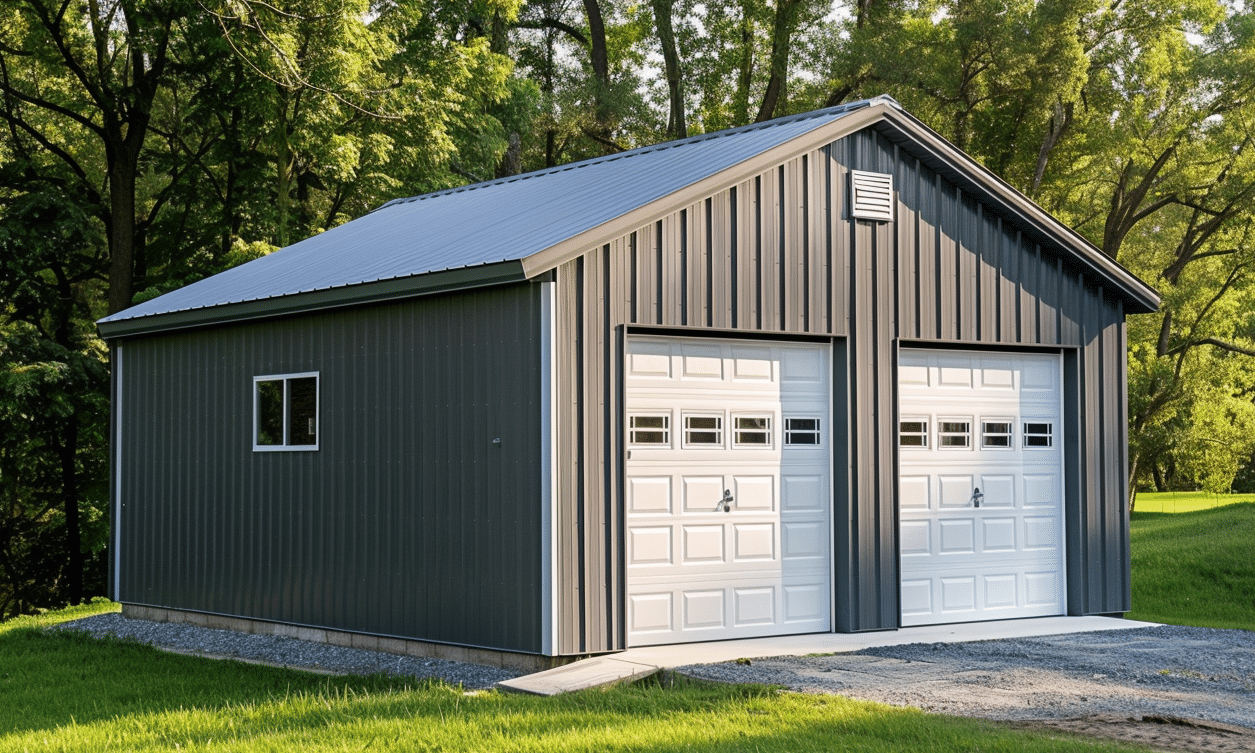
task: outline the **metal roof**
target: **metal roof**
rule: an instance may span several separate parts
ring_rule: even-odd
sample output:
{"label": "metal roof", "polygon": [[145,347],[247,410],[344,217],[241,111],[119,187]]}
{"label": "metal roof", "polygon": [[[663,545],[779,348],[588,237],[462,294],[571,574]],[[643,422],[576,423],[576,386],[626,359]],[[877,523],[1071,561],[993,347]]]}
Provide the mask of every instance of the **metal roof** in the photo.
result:
{"label": "metal roof", "polygon": [[103,324],[163,314],[287,296],[506,261],[520,260],[828,123],[853,110],[869,106],[871,99],[833,108],[643,148],[471,186],[389,202],[366,215],[257,259],[99,320]]}
{"label": "metal roof", "polygon": [[588,238],[640,219],[642,209],[666,197],[710,186],[713,178],[791,142],[802,143],[846,128],[845,119],[856,129],[870,124],[923,151],[918,155],[1009,208],[1077,255],[1078,259],[1135,301],[1134,310],[1152,310],[1159,304],[1156,292],[1074,232],[1047,215],[1027,198],[932,131],[888,97],[876,98],[441,192],[391,201],[366,215],[260,258],[99,320],[100,332],[109,337],[411,295],[421,292],[525,279],[552,266],[559,256],[584,251]]}

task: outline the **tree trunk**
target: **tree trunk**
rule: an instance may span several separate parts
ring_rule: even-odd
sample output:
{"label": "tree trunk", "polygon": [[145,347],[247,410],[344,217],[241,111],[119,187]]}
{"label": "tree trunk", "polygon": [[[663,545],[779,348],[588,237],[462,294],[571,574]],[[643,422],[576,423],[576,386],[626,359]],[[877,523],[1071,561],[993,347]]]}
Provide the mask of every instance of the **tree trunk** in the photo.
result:
{"label": "tree trunk", "polygon": [[741,47],[736,91],[732,108],[735,127],[749,123],[749,95],[752,79],[754,62],[753,33],[753,21],[749,3],[743,0],[741,7],[742,11],[740,43]]}
{"label": "tree trunk", "polygon": [[674,138],[687,138],[686,116],[679,57],[672,22],[673,0],[652,0],[653,9],[664,60],[664,68],[669,92],[670,108],[667,135]]}
{"label": "tree trunk", "polygon": [[126,309],[131,305],[134,291],[135,181],[135,167],[132,160],[126,158],[124,145],[118,144],[106,152],[115,152],[109,161],[108,170],[110,210],[109,247],[111,260],[110,264],[108,298],[108,310],[110,314]]}
{"label": "tree trunk", "polygon": [[602,11],[597,0],[583,0],[589,28],[589,43],[590,61],[594,78],[594,122],[593,133],[603,142],[610,141],[613,129],[612,116],[609,100],[610,81],[607,44]]}
{"label": "tree trunk", "polygon": [[770,65],[770,74],[762,103],[755,121],[760,122],[771,119],[784,100],[788,73],[788,64],[793,33],[800,0],[777,0],[773,29]]}
{"label": "tree trunk", "polygon": [[62,490],[66,519],[68,564],[69,572],[68,585],[70,604],[79,604],[82,600],[84,560],[82,551],[80,521],[80,505],[77,479],[76,462],[79,426],[77,418],[71,414],[64,423],[62,437],[62,445],[60,449]]}

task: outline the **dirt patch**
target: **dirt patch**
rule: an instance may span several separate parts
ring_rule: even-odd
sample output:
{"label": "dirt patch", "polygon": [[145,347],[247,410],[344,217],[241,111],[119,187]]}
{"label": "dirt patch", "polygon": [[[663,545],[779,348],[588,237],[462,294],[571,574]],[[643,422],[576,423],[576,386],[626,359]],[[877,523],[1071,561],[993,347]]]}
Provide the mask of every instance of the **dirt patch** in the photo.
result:
{"label": "dirt patch", "polygon": [[1250,753],[1255,750],[1255,730],[1211,721],[1158,716],[1124,717],[1113,715],[1094,715],[1080,718],[1009,722],[1005,724],[1013,728],[1036,731],[1061,731],[1092,738],[1101,738],[1146,746],[1161,751],[1187,751],[1191,753]]}

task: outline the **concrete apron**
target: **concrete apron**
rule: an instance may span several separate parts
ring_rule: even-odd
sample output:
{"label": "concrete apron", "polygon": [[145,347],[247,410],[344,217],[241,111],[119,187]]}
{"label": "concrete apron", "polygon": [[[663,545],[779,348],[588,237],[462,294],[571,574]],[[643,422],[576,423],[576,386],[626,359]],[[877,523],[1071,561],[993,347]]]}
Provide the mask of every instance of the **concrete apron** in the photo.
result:
{"label": "concrete apron", "polygon": [[501,689],[540,695],[552,695],[637,680],[664,669],[693,664],[710,664],[740,659],[852,652],[874,647],[918,643],[955,643],[1141,628],[1156,624],[1101,616],[1058,616],[1041,618],[902,628],[897,630],[861,633],[824,633],[633,648],[619,653],[586,659],[552,669],[500,682]]}

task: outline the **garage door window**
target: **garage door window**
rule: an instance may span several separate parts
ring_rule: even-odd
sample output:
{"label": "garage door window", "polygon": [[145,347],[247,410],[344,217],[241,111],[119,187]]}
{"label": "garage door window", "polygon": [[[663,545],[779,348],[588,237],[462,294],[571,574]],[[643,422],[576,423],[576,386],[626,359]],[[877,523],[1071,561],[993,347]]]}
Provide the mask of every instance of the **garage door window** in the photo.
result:
{"label": "garage door window", "polygon": [[629,443],[636,446],[670,447],[669,415],[663,414],[655,415],[633,415],[629,417]]}
{"label": "garage door window", "polygon": [[929,420],[921,418],[906,418],[900,422],[899,443],[900,447],[921,448],[927,448],[929,444]]}
{"label": "garage door window", "polygon": [[1012,441],[1013,431],[1013,421],[1009,419],[984,419],[982,423],[982,449],[1011,449],[1013,445]]}
{"label": "garage door window", "polygon": [[1025,422],[1023,432],[1025,448],[1049,448],[1053,446],[1053,427],[1052,423],[1046,422]]}
{"label": "garage door window", "polygon": [[772,444],[772,435],[771,418],[767,416],[734,416],[734,447],[769,448]]}
{"label": "garage door window", "polygon": [[684,446],[689,447],[699,448],[706,447],[723,447],[723,428],[721,415],[684,415]]}
{"label": "garage door window", "polygon": [[938,433],[938,449],[967,449],[971,447],[971,421],[967,419],[941,418],[939,422]]}
{"label": "garage door window", "polygon": [[817,446],[821,444],[821,438],[820,419],[813,417],[791,417],[785,419],[784,442],[786,446]]}

